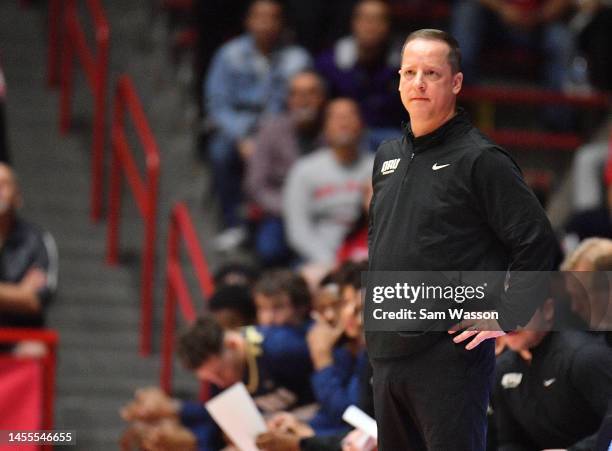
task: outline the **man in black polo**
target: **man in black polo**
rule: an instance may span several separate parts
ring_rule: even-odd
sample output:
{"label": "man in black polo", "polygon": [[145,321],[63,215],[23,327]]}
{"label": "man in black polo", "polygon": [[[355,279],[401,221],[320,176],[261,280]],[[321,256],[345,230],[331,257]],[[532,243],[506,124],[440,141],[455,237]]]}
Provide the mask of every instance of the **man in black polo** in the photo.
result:
{"label": "man in black polo", "polygon": [[[408,36],[403,50],[399,89],[402,101],[411,119],[403,138],[383,143],[377,151],[373,173],[374,192],[370,210],[369,251],[371,271],[545,271],[553,269],[555,242],[550,224],[536,198],[524,182],[519,169],[509,155],[474,128],[462,110],[456,108],[456,98],[461,89],[463,76],[460,70],[460,53],[455,39],[440,30],[419,30]],[[477,451],[486,449],[486,414],[494,371],[494,338],[527,323],[538,305],[531,305],[519,295],[530,287],[512,279],[497,308],[499,321],[475,324],[453,337],[445,332],[409,333],[368,331],[366,322],[366,340],[374,371],[375,414],[379,430],[379,450]],[[460,324],[450,330],[451,335],[466,325]]]}
{"label": "man in black polo", "polygon": [[[553,299],[548,299],[537,311],[526,329],[508,334],[503,340],[508,349],[498,358],[494,394],[494,416],[497,423],[498,451],[512,451],[566,449],[570,451],[609,450],[611,435],[600,428],[605,417],[612,417],[612,352],[599,337],[580,331],[552,331],[555,311]],[[596,447],[598,437],[606,447]]]}
{"label": "man in black polo", "polygon": [[44,326],[44,309],[55,290],[57,279],[57,257],[55,244],[51,236],[18,216],[17,209],[21,202],[20,194],[14,171],[7,165],[0,162],[0,327],[25,327],[32,328]]}

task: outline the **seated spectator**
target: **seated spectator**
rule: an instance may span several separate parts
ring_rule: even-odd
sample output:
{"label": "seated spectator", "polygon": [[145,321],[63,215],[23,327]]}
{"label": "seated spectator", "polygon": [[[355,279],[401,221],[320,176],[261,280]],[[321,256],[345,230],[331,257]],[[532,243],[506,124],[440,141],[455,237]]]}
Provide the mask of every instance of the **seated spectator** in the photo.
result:
{"label": "seated spectator", "polygon": [[494,407],[498,437],[498,450],[593,449],[597,438],[597,432],[605,416],[610,413],[612,394],[612,351],[592,335],[581,332],[551,332],[554,319],[554,303],[550,298],[538,310],[530,322],[523,330],[509,333],[505,338],[505,343],[513,352],[506,351],[498,358],[494,394]]}
{"label": "seated spectator", "polygon": [[289,326],[301,328],[305,328],[311,307],[311,299],[310,292],[306,283],[302,276],[289,270],[273,270],[263,274],[261,278],[256,284],[253,290],[256,308],[257,322],[258,326]]}
{"label": "seated spectator", "polygon": [[330,265],[334,262],[336,253],[347,233],[360,215],[363,196],[362,185],[371,177],[372,165],[372,157],[366,152],[361,152],[359,147],[363,128],[358,107],[354,100],[347,99],[337,99],[329,103],[326,112],[324,130],[327,146],[310,155],[300,158],[289,173],[284,191],[283,210],[288,242],[304,262]]}
{"label": "seated spectator", "polygon": [[295,32],[297,41],[306,47],[311,54],[316,54],[330,45],[336,40],[350,31],[350,20],[353,9],[358,0],[310,0],[306,2],[302,0],[286,0],[288,17]]}
{"label": "seated spectator", "polygon": [[252,153],[253,147],[252,135],[255,131],[260,117],[264,114],[274,114],[280,112],[285,104],[287,83],[292,75],[310,66],[310,57],[304,50],[298,47],[285,45],[282,39],[283,25],[282,3],[278,0],[254,0],[249,9],[246,20],[246,33],[230,41],[219,49],[212,61],[205,87],[205,109],[214,127],[209,143],[208,150],[213,172],[215,189],[220,198],[226,228],[239,226],[238,208],[241,198],[241,156],[246,157]]}
{"label": "seated spectator", "polygon": [[250,198],[263,211],[263,217],[258,221],[255,236],[255,252],[265,267],[286,263],[291,254],[286,243],[281,215],[282,211],[282,190],[287,174],[296,160],[300,157],[309,153],[320,146],[320,142],[322,111],[325,100],[325,87],[319,75],[310,71],[297,73],[290,81],[286,112],[264,120],[256,136],[254,154],[247,160],[246,189]]}
{"label": "seated spectator", "polygon": [[564,21],[573,4],[572,0],[458,0],[454,6],[451,21],[451,32],[460,44],[462,56],[462,70],[465,84],[474,84],[478,82],[480,74],[478,64],[480,51],[484,44],[499,47],[500,44],[511,44],[517,47],[528,47],[540,52],[544,60],[543,82],[546,87],[558,91],[562,89],[567,78],[567,69],[573,47],[573,39],[569,28]]}
{"label": "seated spectator", "polygon": [[308,333],[307,340],[315,372],[312,376],[311,382],[316,399],[320,406],[316,416],[308,423],[320,435],[348,432],[348,426],[342,421],[342,415],[348,406],[359,404],[360,388],[360,375],[367,364],[362,322],[361,273],[367,270],[367,263],[356,264],[350,263],[340,268],[338,276],[342,303],[337,324],[331,325],[319,315],[315,315],[316,321]]}
{"label": "seated spectator", "polygon": [[397,72],[400,65],[400,46],[391,40],[391,20],[389,6],[383,0],[361,0],[355,7],[352,20],[352,35],[340,39],[332,49],[322,54],[316,61],[316,67],[328,82],[331,96],[352,98],[359,104],[365,123],[368,128],[368,144],[373,151],[384,140],[401,136],[399,125],[405,118],[405,113],[397,94],[398,78]]}
{"label": "seated spectator", "polygon": [[255,306],[248,287],[240,285],[221,285],[213,294],[208,301],[208,308],[210,312],[223,329],[229,330],[236,329],[241,327],[255,324]]}
{"label": "seated spectator", "polygon": [[608,141],[602,141],[600,142],[591,142],[580,147],[576,150],[572,166],[573,187],[572,194],[572,205],[573,213],[576,214],[589,210],[600,209],[605,205],[604,196],[605,187],[602,175],[608,155]]}
{"label": "seated spectator", "polygon": [[337,282],[335,273],[330,273],[321,280],[313,298],[313,313],[315,313],[328,324],[333,327],[337,324],[339,317],[341,306],[341,301],[338,283]]}
{"label": "seated spectator", "polygon": [[579,272],[586,271],[595,271],[595,262],[599,259],[612,253],[612,240],[597,237],[593,237],[584,240],[580,244],[574,251],[570,253],[562,263],[560,269],[563,271],[575,271]]}
{"label": "seated spectator", "polygon": [[605,271],[612,271],[612,240],[601,238],[590,238],[585,240],[566,258],[561,267],[562,271],[572,271],[566,278],[566,284],[567,290],[570,295],[571,309],[583,321],[585,326],[592,331],[606,331],[606,339],[612,343],[612,309],[610,294],[612,288],[609,284],[608,276]]}
{"label": "seated spectator", "polygon": [[290,414],[279,414],[268,421],[271,432],[258,436],[257,445],[264,450],[292,451],[298,449],[306,450],[325,449],[340,449],[342,440],[350,428],[341,419],[344,410],[351,405],[358,405],[368,414],[373,415],[373,406],[371,382],[371,370],[365,352],[362,325],[361,272],[367,270],[367,261],[359,264],[348,263],[339,269],[337,276],[341,294],[342,304],[338,320],[330,323],[317,315],[317,321],[308,334],[308,341],[315,369],[312,379],[313,390],[320,407],[316,416],[307,424],[300,422]]}
{"label": "seated spectator", "polygon": [[219,287],[222,285],[239,285],[248,287],[249,289],[252,288],[259,277],[259,272],[254,268],[245,264],[237,262],[231,262],[223,265],[215,272],[213,278],[215,287]]}
{"label": "seated spectator", "polygon": [[576,2],[579,8],[578,14],[572,20],[573,27],[578,33],[578,46],[586,58],[588,68],[589,82],[597,89],[603,91],[612,91],[612,58],[610,54],[609,47],[612,37],[612,4],[605,0],[585,0]]}
{"label": "seated spectator", "polygon": [[612,159],[606,165],[604,180],[606,188],[605,204],[591,209],[579,211],[572,215],[565,226],[565,235],[563,241],[564,250],[568,253],[575,249],[578,243],[587,238],[593,237],[612,238],[612,220],[611,216],[612,206]]}
{"label": "seated spectator", "polygon": [[7,165],[0,162],[0,241],[2,245],[2,251],[0,255],[0,327],[26,327],[30,328],[43,327],[45,320],[45,310],[56,289],[58,269],[57,252],[53,238],[47,233],[19,217],[17,210],[21,203],[19,188],[14,171]]}
{"label": "seated spectator", "polygon": [[[312,393],[308,382],[312,367],[303,330],[289,327],[246,327],[238,331],[225,330],[210,316],[202,316],[180,337],[177,352],[181,361],[201,381],[213,384],[213,391],[217,393],[237,382],[243,381],[264,415],[312,402]],[[155,423],[162,419],[175,419],[177,425],[188,428],[197,439],[198,449],[222,449],[222,439],[220,431],[201,402],[183,401],[171,398],[157,388],[138,391],[135,399],[122,410],[121,414],[126,421]],[[185,431],[181,427],[174,432],[181,437],[185,436]]]}

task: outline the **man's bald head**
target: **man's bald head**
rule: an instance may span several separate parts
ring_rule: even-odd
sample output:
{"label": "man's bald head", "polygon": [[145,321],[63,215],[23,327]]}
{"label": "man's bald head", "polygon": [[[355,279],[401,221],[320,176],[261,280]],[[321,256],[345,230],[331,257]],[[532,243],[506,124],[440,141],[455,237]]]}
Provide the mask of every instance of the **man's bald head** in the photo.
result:
{"label": "man's bald head", "polygon": [[4,163],[0,163],[0,216],[3,216],[8,213],[12,213],[20,204],[20,193],[17,178],[12,168],[8,165]]}

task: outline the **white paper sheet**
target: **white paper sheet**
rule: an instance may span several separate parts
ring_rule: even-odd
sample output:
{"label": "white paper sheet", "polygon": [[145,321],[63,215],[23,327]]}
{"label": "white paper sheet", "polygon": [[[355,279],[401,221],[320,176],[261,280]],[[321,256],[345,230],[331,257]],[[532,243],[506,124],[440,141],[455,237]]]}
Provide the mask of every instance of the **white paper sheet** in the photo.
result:
{"label": "white paper sheet", "polygon": [[259,451],[254,442],[256,437],[267,430],[263,417],[257,409],[254,402],[243,383],[237,383],[224,391],[206,403],[205,406],[215,421],[236,447],[242,451]]}
{"label": "white paper sheet", "polygon": [[348,423],[352,426],[363,431],[367,434],[377,440],[377,426],[376,421],[356,406],[352,405],[347,408],[343,414],[343,420]]}

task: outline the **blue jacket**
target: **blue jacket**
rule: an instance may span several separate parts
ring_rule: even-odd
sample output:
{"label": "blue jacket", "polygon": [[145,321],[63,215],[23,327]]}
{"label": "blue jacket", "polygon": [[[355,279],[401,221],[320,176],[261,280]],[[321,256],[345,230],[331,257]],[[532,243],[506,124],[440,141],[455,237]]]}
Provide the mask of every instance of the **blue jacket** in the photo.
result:
{"label": "blue jacket", "polygon": [[251,35],[245,34],[230,41],[221,47],[214,56],[204,88],[205,109],[219,131],[233,140],[241,139],[253,131],[258,119],[262,113],[278,113],[283,109],[287,91],[287,83],[290,77],[311,65],[311,58],[304,49],[294,46],[280,46],[267,58],[258,51]]}
{"label": "blue jacket", "polygon": [[[243,380],[250,394],[254,397],[272,392],[281,387],[293,392],[296,396],[296,405],[312,402],[313,396],[310,388],[309,379],[312,372],[312,365],[308,348],[305,337],[309,324],[299,327],[276,327],[248,326],[241,330],[247,342],[247,364]],[[222,435],[220,430],[202,403],[193,401],[186,401],[182,403],[180,414],[181,423],[192,431],[197,438],[199,451],[213,451],[223,447]],[[216,387],[212,387],[214,395],[222,391]]]}
{"label": "blue jacket", "polygon": [[312,387],[317,401],[320,405],[320,409],[310,422],[310,426],[316,431],[317,435],[325,435],[348,432],[350,428],[342,419],[342,415],[349,405],[359,405],[361,401],[361,391],[360,382],[361,376],[368,362],[366,351],[362,350],[355,358],[344,346],[335,348],[333,355],[334,363],[315,372],[311,378]]}

